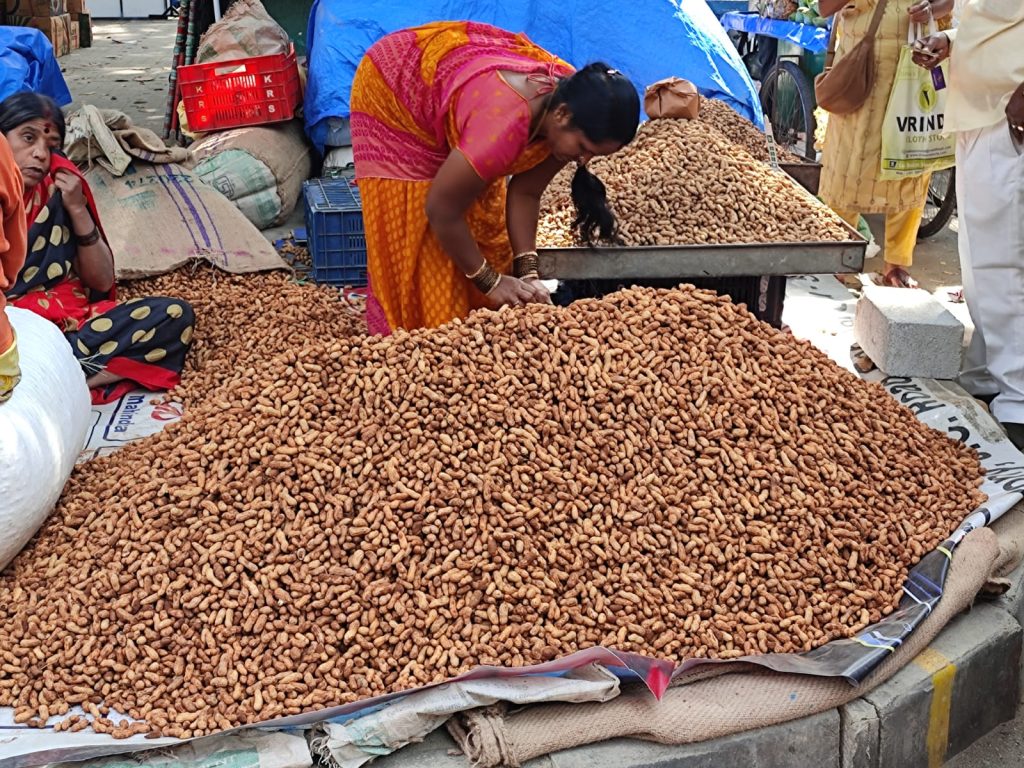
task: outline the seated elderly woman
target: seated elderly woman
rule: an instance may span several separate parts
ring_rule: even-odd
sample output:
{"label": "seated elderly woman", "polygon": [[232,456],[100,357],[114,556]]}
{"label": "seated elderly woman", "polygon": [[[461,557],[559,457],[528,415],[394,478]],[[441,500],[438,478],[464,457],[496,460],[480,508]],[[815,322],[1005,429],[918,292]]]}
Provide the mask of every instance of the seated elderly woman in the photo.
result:
{"label": "seated elderly woman", "polygon": [[18,93],[0,103],[0,131],[6,138],[23,177],[28,246],[25,261],[14,282],[5,290],[9,304],[35,312],[61,326],[86,376],[95,403],[111,402],[138,385],[151,390],[169,389],[178,383],[193,332],[194,312],[184,300],[162,297],[148,297],[117,303],[113,260],[89,186],[76,166],[59,153],[65,138],[65,122],[60,108],[48,97],[33,93]]}

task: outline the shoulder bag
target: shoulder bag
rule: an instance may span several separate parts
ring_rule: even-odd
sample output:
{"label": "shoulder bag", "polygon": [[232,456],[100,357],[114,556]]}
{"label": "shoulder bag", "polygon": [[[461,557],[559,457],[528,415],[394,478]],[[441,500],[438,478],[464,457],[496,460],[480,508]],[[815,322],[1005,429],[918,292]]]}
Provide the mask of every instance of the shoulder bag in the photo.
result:
{"label": "shoulder bag", "polygon": [[824,71],[815,79],[815,94],[818,105],[831,114],[847,114],[858,110],[867,100],[874,85],[876,72],[875,51],[875,40],[884,12],[887,0],[878,0],[867,34],[847,54],[835,62],[836,37],[840,19],[833,18]]}

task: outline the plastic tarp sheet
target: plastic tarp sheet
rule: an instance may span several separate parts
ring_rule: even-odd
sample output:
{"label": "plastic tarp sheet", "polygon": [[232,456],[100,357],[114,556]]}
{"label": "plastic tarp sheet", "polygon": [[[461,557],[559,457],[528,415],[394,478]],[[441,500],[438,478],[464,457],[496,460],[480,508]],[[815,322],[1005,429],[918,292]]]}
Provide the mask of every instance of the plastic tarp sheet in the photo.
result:
{"label": "plastic tarp sheet", "polygon": [[0,26],[0,100],[20,91],[32,91],[48,95],[63,107],[72,102],[72,96],[66,84],[49,40],[39,29],[25,27]]}
{"label": "plastic tarp sheet", "polygon": [[828,27],[821,28],[811,25],[762,17],[755,13],[727,12],[721,18],[721,25],[728,30],[734,30],[761,35],[791,42],[816,54],[824,53],[827,49],[830,31]]}
{"label": "plastic tarp sheet", "polygon": [[305,102],[306,132],[322,154],[332,122],[349,116],[349,96],[354,72],[365,51],[381,36],[397,30],[443,19],[469,19],[526,34],[534,42],[578,67],[599,59],[627,74],[639,88],[673,75],[693,81],[703,95],[724,100],[761,128],[763,117],[755,88],[738,54],[707,4],[690,0],[640,0],[627,6],[608,0],[546,2],[542,0],[424,0],[414,3],[396,3],[391,0],[364,0],[357,4],[347,0],[314,0],[307,34],[310,70]]}

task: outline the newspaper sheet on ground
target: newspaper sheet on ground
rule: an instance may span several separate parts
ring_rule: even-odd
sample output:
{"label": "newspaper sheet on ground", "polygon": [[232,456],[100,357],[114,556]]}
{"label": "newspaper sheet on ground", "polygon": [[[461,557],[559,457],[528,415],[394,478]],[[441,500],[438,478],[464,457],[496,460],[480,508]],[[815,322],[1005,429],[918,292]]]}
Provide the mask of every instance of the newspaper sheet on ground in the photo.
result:
{"label": "newspaper sheet on ground", "polygon": [[[198,740],[167,749],[154,750],[146,753],[144,765],[148,768],[311,768],[312,758],[306,740],[302,735],[282,732],[262,732],[257,729],[243,732],[216,736]],[[130,756],[113,756],[85,762],[51,764],[50,768],[138,768],[140,761]]]}
{"label": "newspaper sheet on ground", "polygon": [[597,664],[566,672],[565,677],[524,677],[476,680],[443,685],[396,699],[374,712],[350,718],[340,718],[314,726],[310,746],[315,756],[341,768],[358,768],[376,757],[388,754],[406,745],[420,741],[458,712],[494,704],[500,701],[516,704],[537,703],[544,700],[577,703],[589,701],[606,702],[619,695],[619,677]]}
{"label": "newspaper sheet on ground", "polygon": [[[879,383],[927,424],[976,448],[988,474],[982,489],[990,496],[988,502],[969,516],[946,542],[923,559],[911,574],[900,609],[852,639],[834,641],[808,653],[753,656],[727,661],[690,660],[676,668],[670,662],[594,647],[551,662],[523,668],[480,667],[460,677],[432,686],[260,724],[261,728],[304,728],[325,723],[320,731],[344,748],[345,765],[359,765],[360,751],[368,759],[387,753],[412,740],[428,724],[441,720],[438,705],[449,711],[453,705],[448,691],[460,691],[451,684],[469,681],[504,681],[543,676],[568,677],[568,672],[598,664],[622,679],[641,679],[659,699],[674,677],[683,676],[707,664],[750,662],[776,671],[844,678],[854,683],[863,679],[920,624],[938,602],[954,548],[970,530],[993,522],[1020,500],[1024,491],[1024,456],[1011,444],[985,409],[953,382],[889,377],[875,371],[860,376]],[[796,336],[809,340],[845,368],[856,371],[850,355],[855,297],[832,276],[808,276],[789,280],[784,320]],[[162,746],[175,740],[150,740],[140,736],[120,742],[88,731],[55,733],[50,729],[31,729],[13,724],[13,710],[0,708],[0,768],[21,768],[61,760],[81,760],[101,755]],[[149,414],[137,425],[135,414],[143,405],[137,400],[105,412],[96,425],[103,437],[89,440],[97,449],[112,448],[120,434],[126,442],[132,429],[139,438],[160,419]],[[410,716],[420,725],[406,727],[390,719]],[[441,689],[440,699],[422,695]],[[128,419],[128,405],[136,409]],[[404,699],[406,706],[395,705]]]}
{"label": "newspaper sheet on ground", "polygon": [[168,424],[180,419],[184,412],[182,404],[173,402],[163,402],[162,393],[138,389],[127,393],[112,403],[92,406],[90,426],[85,446],[79,456],[78,463],[115,452],[129,443],[159,432]]}

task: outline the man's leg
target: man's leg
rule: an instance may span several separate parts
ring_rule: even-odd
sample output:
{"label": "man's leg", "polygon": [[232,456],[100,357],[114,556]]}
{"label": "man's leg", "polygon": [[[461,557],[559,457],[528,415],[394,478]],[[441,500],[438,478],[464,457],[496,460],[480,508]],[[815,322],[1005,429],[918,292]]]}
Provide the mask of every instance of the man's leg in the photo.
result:
{"label": "man's leg", "polygon": [[[960,381],[974,394],[999,393],[992,405],[992,413],[1003,423],[1024,424],[1024,222],[1024,156],[1017,154],[1004,122],[993,127],[961,135],[958,144],[958,196],[961,258],[965,296],[976,331]],[[990,379],[980,372],[986,365]]]}

